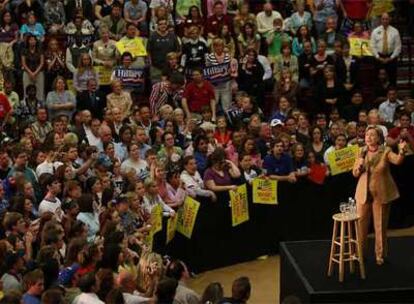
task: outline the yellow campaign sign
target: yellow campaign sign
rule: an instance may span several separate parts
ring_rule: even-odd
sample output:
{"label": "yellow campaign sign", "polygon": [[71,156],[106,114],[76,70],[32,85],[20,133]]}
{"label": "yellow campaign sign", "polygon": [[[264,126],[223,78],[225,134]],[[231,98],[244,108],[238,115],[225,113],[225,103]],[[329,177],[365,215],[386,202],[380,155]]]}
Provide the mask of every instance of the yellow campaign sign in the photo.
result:
{"label": "yellow campaign sign", "polygon": [[157,204],[156,206],[152,208],[151,213],[152,232],[154,234],[162,230],[162,212],[163,210],[160,204]]}
{"label": "yellow campaign sign", "polygon": [[359,57],[366,56],[373,56],[373,54],[370,45],[370,41],[369,39],[357,38],[351,38],[349,39],[350,47],[350,54],[353,56]]}
{"label": "yellow campaign sign", "polygon": [[95,70],[98,74],[99,80],[99,85],[110,85],[111,83],[111,81],[112,69],[104,66],[94,66]]}
{"label": "yellow campaign sign", "polygon": [[76,90],[73,85],[73,79],[67,79],[66,84],[67,82],[67,89],[73,93],[75,94],[77,93]]}
{"label": "yellow campaign sign", "polygon": [[264,179],[257,178],[253,180],[253,203],[260,204],[264,204],[277,205],[278,203],[277,188],[278,190],[278,183],[276,180]]}
{"label": "yellow campaign sign", "polygon": [[177,231],[179,232],[188,238],[191,239],[191,238],[196,220],[198,211],[200,206],[199,202],[188,196],[187,196],[184,202],[184,204],[179,210],[177,217],[178,217],[177,224]]}
{"label": "yellow campaign sign", "polygon": [[249,220],[248,201],[246,184],[237,187],[237,189],[229,192],[232,212],[232,226],[234,227],[245,222]]}
{"label": "yellow campaign sign", "polygon": [[136,38],[130,39],[122,39],[116,43],[116,47],[119,52],[121,55],[125,52],[129,52],[131,53],[133,57],[138,57],[147,56],[147,51],[142,39],[137,37]]}
{"label": "yellow campaign sign", "polygon": [[331,175],[335,175],[343,173],[352,170],[353,166],[358,154],[359,148],[356,144],[348,147],[330,152],[327,156],[329,165],[331,171]]}
{"label": "yellow campaign sign", "polygon": [[393,0],[373,0],[371,6],[372,4],[372,7],[368,17],[372,18],[373,17],[381,16],[384,13],[388,13],[392,12],[395,8],[393,2]]}
{"label": "yellow campaign sign", "polygon": [[175,236],[176,231],[177,227],[178,216],[176,215],[175,217],[171,217],[168,219],[167,226],[167,232],[166,243],[168,244]]}
{"label": "yellow campaign sign", "polygon": [[153,238],[154,234],[152,229],[148,232],[149,233],[145,235],[143,241],[146,246],[147,246],[149,251],[152,251],[153,247]]}

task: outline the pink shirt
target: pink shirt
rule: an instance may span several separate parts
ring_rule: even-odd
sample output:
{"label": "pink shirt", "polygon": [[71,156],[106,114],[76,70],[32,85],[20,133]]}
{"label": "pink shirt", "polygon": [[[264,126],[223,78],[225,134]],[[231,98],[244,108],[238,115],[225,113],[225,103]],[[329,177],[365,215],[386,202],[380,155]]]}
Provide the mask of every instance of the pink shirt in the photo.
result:
{"label": "pink shirt", "polygon": [[[207,0],[206,3],[207,9],[207,13],[208,17],[212,16],[214,13],[214,3],[218,0]],[[227,7],[228,1],[226,0],[221,0],[221,1],[223,4],[223,8],[224,14],[227,14]]]}
{"label": "pink shirt", "polygon": [[225,151],[227,159],[231,160],[237,167],[238,165],[238,157],[239,155],[235,146],[230,142],[229,143],[225,149]]}

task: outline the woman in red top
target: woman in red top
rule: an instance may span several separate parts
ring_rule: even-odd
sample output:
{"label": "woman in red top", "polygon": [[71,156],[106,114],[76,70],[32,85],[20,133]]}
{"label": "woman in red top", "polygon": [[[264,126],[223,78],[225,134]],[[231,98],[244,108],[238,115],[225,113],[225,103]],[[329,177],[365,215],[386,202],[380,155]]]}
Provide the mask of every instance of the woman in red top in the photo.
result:
{"label": "woman in red top", "polygon": [[227,144],[231,139],[231,132],[227,127],[227,122],[225,117],[223,116],[221,116],[217,118],[217,127],[215,131],[214,137],[220,145],[221,144],[224,148]]}
{"label": "woman in red top", "polygon": [[11,113],[12,108],[11,107],[10,103],[6,95],[2,94],[0,94],[0,125],[3,126],[7,121]]}

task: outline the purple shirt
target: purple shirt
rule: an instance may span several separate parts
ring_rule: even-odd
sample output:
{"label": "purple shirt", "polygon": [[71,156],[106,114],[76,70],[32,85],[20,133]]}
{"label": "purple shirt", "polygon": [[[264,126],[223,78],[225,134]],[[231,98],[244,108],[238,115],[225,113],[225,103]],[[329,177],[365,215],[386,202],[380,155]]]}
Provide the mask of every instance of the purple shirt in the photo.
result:
{"label": "purple shirt", "polygon": [[224,176],[219,175],[216,171],[211,168],[209,168],[205,171],[204,176],[204,183],[209,180],[213,180],[217,186],[225,186],[232,185],[232,181],[231,177],[228,172],[229,171],[224,171]]}

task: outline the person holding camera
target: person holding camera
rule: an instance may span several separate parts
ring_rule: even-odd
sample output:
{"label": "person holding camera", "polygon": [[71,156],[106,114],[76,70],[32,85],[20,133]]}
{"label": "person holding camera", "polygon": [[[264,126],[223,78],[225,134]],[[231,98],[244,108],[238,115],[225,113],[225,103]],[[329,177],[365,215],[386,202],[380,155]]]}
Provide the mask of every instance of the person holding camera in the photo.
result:
{"label": "person holding camera", "polygon": [[64,164],[60,161],[58,159],[60,153],[54,150],[53,147],[47,146],[45,146],[43,151],[46,155],[46,156],[45,160],[36,167],[36,175],[39,176],[43,174],[44,173],[54,174],[58,167]]}
{"label": "person holding camera", "polygon": [[80,163],[78,149],[78,147],[73,145],[65,145],[62,150],[59,154],[58,159],[64,160],[72,169],[74,175],[78,178],[82,179],[86,179],[87,173],[89,169],[93,167],[98,157],[98,152],[96,147],[90,146],[85,149],[86,158]]}

